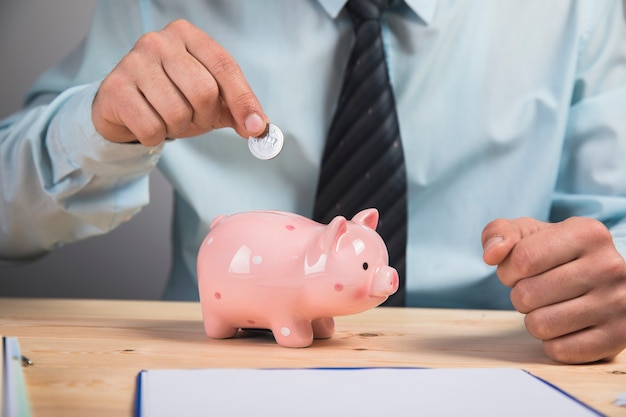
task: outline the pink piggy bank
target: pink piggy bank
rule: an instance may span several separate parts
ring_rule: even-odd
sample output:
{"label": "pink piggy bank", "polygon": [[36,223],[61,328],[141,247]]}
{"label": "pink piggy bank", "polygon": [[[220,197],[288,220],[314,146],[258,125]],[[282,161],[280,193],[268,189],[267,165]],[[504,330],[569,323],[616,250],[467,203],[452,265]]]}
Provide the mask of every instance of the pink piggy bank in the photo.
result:
{"label": "pink piggy bank", "polygon": [[357,213],[350,221],[338,215],[327,226],[293,213],[274,211],[254,211],[216,217],[199,250],[197,262],[198,282],[205,332],[210,338],[227,338],[235,336],[239,328],[270,329],[279,345],[289,347],[305,347],[311,345],[313,338],[330,338],[334,332],[334,316],[358,313],[378,306],[398,289],[398,275],[395,269],[389,266],[387,249],[382,239],[375,230],[378,220],[378,210],[368,209]]}

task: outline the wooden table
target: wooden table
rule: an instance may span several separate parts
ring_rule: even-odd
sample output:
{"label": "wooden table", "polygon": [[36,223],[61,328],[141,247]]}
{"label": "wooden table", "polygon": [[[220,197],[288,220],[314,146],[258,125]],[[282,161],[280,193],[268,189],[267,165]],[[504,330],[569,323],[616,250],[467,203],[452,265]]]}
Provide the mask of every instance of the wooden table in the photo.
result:
{"label": "wooden table", "polygon": [[34,416],[132,416],[137,372],[143,369],[227,367],[357,367],[380,366],[453,367],[508,367],[524,369],[548,381],[609,416],[626,416],[626,408],[613,405],[615,397],[626,389],[626,352],[610,363],[570,366],[555,364],[543,354],[540,343],[526,333],[521,315],[511,311],[379,308],[357,315],[336,318],[337,333],[332,339],[315,341],[310,348],[294,349],[279,347],[269,335],[248,335],[226,340],[210,340],[204,334],[199,303],[175,302],[0,298],[0,334],[18,337],[22,351],[34,364],[24,370]]}

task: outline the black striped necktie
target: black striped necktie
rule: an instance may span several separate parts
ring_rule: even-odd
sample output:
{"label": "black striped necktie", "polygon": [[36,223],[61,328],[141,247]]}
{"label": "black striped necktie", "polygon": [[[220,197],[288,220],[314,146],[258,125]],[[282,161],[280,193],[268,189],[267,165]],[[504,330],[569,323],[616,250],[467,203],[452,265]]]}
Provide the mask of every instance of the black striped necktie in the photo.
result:
{"label": "black striped necktie", "polygon": [[377,230],[386,243],[389,252],[390,264],[399,272],[400,284],[399,291],[386,301],[385,305],[402,306],[405,302],[405,262],[407,231],[407,186],[403,152],[393,92],[390,83],[383,46],[380,16],[393,0],[349,0],[346,9],[352,19],[355,31],[355,43],[349,59],[338,104],[326,142],[316,196],[313,219],[326,224],[337,215],[342,215],[349,219],[360,210],[372,207],[378,208],[380,216]]}

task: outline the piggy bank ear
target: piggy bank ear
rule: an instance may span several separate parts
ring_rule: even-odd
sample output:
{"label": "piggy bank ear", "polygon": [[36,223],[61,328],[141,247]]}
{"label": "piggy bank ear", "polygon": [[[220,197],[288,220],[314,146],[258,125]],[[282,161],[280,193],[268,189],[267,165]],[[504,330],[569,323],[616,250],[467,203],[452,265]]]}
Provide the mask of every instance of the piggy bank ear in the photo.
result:
{"label": "piggy bank ear", "polygon": [[213,219],[210,225],[210,229],[212,229],[224,220],[227,216],[222,214],[223,215],[219,215]]}
{"label": "piggy bank ear", "polygon": [[347,220],[342,216],[336,216],[325,228],[320,238],[320,245],[324,253],[338,250],[338,244],[340,239],[347,231]]}
{"label": "piggy bank ear", "polygon": [[366,209],[361,211],[355,215],[352,219],[352,221],[365,226],[375,231],[377,226],[379,215],[378,210],[374,208],[369,208],[371,209]]}

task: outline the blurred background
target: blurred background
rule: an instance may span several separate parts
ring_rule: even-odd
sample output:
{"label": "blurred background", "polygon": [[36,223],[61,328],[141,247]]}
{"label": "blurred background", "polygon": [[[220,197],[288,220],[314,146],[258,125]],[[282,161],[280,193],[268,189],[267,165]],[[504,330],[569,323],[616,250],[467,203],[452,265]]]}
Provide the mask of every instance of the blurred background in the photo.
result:
{"label": "blurred background", "polygon": [[[68,245],[38,260],[27,264],[0,266],[0,296],[153,299],[160,298],[171,263],[170,248],[171,188],[159,172],[151,174],[151,202],[134,218],[109,234]],[[96,0],[1,0],[0,5],[0,120],[19,109],[26,90],[43,71],[58,62],[79,43],[88,30]]]}

